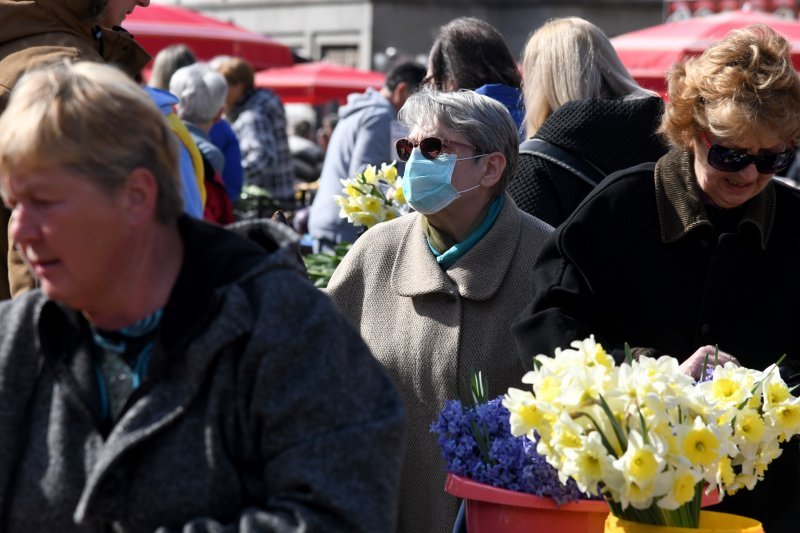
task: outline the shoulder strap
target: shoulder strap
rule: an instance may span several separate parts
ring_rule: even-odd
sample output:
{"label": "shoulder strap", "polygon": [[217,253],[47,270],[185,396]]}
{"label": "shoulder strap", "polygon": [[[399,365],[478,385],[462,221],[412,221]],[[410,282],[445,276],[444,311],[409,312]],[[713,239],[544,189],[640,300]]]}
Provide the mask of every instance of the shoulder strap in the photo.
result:
{"label": "shoulder strap", "polygon": [[520,153],[525,153],[539,157],[559,166],[567,170],[594,188],[605,177],[605,173],[587,160],[553,144],[545,140],[538,138],[532,138],[522,143],[519,148]]}

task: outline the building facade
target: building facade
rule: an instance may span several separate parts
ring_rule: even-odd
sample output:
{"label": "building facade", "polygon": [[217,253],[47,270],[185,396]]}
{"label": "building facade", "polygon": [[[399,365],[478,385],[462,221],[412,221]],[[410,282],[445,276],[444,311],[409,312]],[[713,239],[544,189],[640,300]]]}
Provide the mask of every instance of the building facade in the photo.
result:
{"label": "building facade", "polygon": [[314,60],[326,59],[333,62],[364,69],[385,70],[391,63],[399,60],[416,59],[424,61],[440,26],[459,16],[474,16],[488,21],[503,33],[513,53],[518,57],[529,34],[548,19],[563,16],[580,16],[595,23],[611,36],[663,22],[665,15],[665,4],[660,0],[407,0],[401,2],[387,0],[178,0],[172,3],[198,10],[268,36],[296,50],[298,54]]}

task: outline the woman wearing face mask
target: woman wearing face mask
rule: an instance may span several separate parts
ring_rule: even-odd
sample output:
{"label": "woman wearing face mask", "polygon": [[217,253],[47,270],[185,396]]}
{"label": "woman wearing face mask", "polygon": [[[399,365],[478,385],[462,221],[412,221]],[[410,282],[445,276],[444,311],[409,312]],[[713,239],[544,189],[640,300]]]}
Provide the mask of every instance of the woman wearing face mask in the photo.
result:
{"label": "woman wearing face mask", "polygon": [[410,97],[398,116],[412,133],[397,143],[398,158],[407,161],[402,189],[416,213],[371,228],[359,239],[333,275],[327,291],[359,330],[377,359],[386,367],[405,397],[408,421],[408,444],[402,480],[398,531],[445,531],[452,528],[458,501],[442,491],[446,473],[435,436],[428,431],[445,399],[458,397],[466,401],[470,398],[469,378],[472,370],[482,370],[494,395],[521,381],[523,367],[516,356],[509,328],[510,321],[522,310],[529,285],[529,269],[551,227],[518,209],[505,190],[517,162],[518,138],[515,126],[505,107],[493,99],[468,91],[445,93],[426,87]]}
{"label": "woman wearing face mask", "polygon": [[[669,77],[669,100],[660,130],[674,148],[658,161],[616,173],[599,185],[553,235],[533,268],[533,302],[513,328],[524,364],[530,365],[533,354],[546,353],[592,334],[620,359],[625,341],[633,347],[634,355],[672,355],[682,361],[683,371],[698,379],[706,356],[712,361],[718,346],[720,363],[730,362],[761,370],[787,355],[780,369],[783,379],[795,384],[800,363],[800,343],[797,336],[797,307],[800,300],[800,192],[771,179],[791,163],[800,131],[800,79],[791,64],[789,42],[766,26],[753,26],[733,32],[699,56],[675,67]],[[759,519],[768,533],[800,532],[800,475],[797,442],[789,442],[752,492],[745,489],[723,499],[723,510]]]}

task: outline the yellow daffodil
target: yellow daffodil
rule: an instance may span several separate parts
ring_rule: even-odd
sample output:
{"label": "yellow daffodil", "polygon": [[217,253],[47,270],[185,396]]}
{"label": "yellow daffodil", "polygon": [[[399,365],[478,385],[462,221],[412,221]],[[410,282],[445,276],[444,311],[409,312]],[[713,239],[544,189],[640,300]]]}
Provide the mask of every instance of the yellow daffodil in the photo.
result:
{"label": "yellow daffodil", "polygon": [[510,412],[510,423],[512,436],[522,436],[531,433],[535,427],[541,426],[544,421],[543,414],[538,408],[534,396],[529,392],[513,388],[509,388],[507,393],[501,404]]}
{"label": "yellow daffodil", "polygon": [[736,417],[734,431],[735,437],[740,438],[750,444],[756,444],[762,439],[765,429],[765,425],[763,420],[757,411],[750,409],[740,411]]}
{"label": "yellow daffodil", "polygon": [[377,219],[373,214],[364,212],[355,212],[350,214],[350,218],[354,224],[364,226],[369,228],[373,226],[378,223]]}
{"label": "yellow daffodil", "polygon": [[640,487],[651,481],[661,470],[665,459],[657,451],[655,447],[649,444],[645,444],[640,433],[636,431],[630,431],[628,442],[628,447],[623,456],[614,462],[614,466],[623,472],[625,478],[637,483]]}
{"label": "yellow daffodil", "polygon": [[717,484],[722,487],[729,486],[735,481],[735,474],[730,457],[726,456],[722,456],[718,462],[716,479],[717,477]]}
{"label": "yellow daffodil", "polygon": [[616,367],[604,348],[592,337],[571,343],[569,348],[555,350],[554,356],[536,355],[536,368],[521,379],[531,390],[510,393],[507,398],[513,434],[540,435],[536,447],[559,472],[560,479],[573,478],[583,491],[599,487],[624,510],[631,506],[642,510],[657,505],[660,513],[685,513],[684,503],[691,501],[700,487],[715,486],[721,494],[733,493],[744,487],[751,489],[762,478],[769,464],[781,453],[780,443],[800,433],[800,399],[794,398],[775,368],[759,371],[729,364],[714,368],[710,381],[697,384],[680,370],[677,359],[667,356],[640,359]]}
{"label": "yellow daffodil", "polygon": [[395,202],[401,205],[406,205],[407,203],[401,184],[398,184],[394,191],[394,198]]}
{"label": "yellow daffodil", "polygon": [[384,179],[390,184],[394,184],[398,174],[395,164],[397,162],[393,162],[388,165],[383,163],[381,167],[381,172]]}
{"label": "yellow daffodil", "polygon": [[676,470],[671,480],[671,485],[668,493],[658,500],[658,506],[664,509],[672,510],[676,509],[693,498],[695,494],[695,489],[697,484],[702,478],[692,469],[683,467]]}
{"label": "yellow daffodil", "polygon": [[796,398],[791,401],[784,402],[767,411],[766,415],[773,425],[781,434],[785,441],[790,435],[795,434],[800,426],[800,398]]}
{"label": "yellow daffodil", "polygon": [[686,432],[683,438],[683,452],[685,457],[694,464],[706,467],[710,465],[716,460],[719,446],[719,441],[714,433],[705,425],[700,417],[696,417],[692,428]]}
{"label": "yellow daffodil", "polygon": [[362,174],[363,179],[369,184],[376,185],[378,181],[378,177],[375,165],[368,165]]}

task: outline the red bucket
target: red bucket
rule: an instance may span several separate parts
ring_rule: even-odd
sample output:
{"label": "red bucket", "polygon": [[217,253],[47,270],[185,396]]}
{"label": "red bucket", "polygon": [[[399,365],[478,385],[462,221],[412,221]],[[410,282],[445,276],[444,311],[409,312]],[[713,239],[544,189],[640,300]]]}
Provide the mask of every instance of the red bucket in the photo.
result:
{"label": "red bucket", "polygon": [[582,500],[558,506],[551,498],[531,495],[498,488],[480,483],[449,473],[445,485],[445,491],[465,500],[467,529],[471,533],[527,533],[534,531],[565,533],[603,533],[605,521],[609,513],[607,502],[594,500]]}

